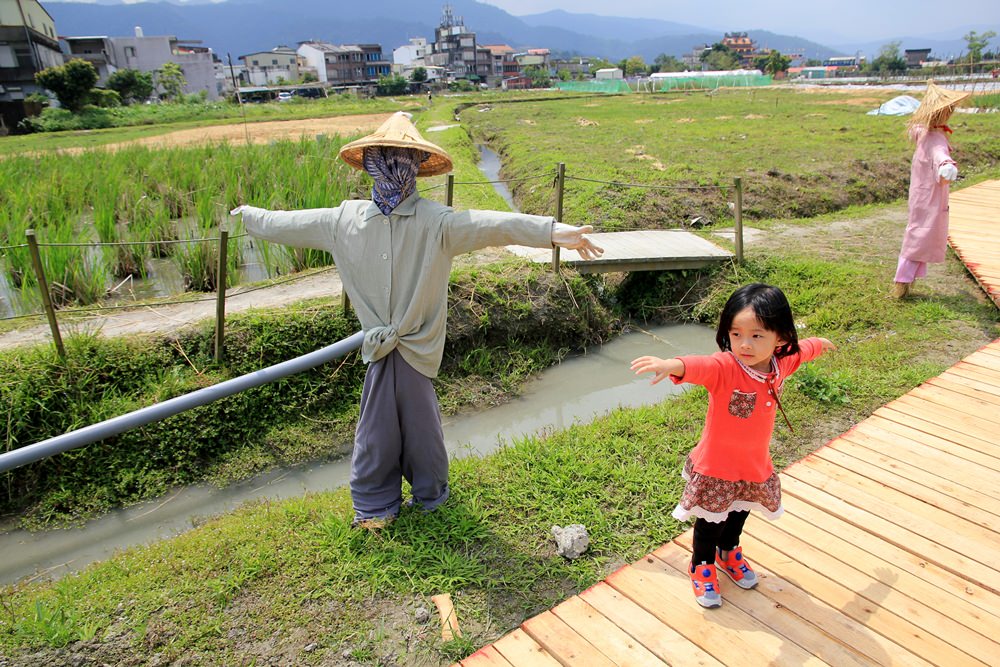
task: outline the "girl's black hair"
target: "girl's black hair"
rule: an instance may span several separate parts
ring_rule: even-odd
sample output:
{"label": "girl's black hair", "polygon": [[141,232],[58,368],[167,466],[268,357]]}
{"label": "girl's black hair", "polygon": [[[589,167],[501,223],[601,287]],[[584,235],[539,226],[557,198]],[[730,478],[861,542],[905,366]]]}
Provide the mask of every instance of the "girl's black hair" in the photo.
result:
{"label": "girl's black hair", "polygon": [[752,283],[737,289],[729,298],[721,314],[716,337],[717,344],[723,352],[731,349],[729,333],[734,317],[745,308],[751,308],[764,328],[776,334],[787,343],[776,349],[775,356],[780,358],[799,352],[798,337],[790,306],[784,294],[779,288],[761,283]]}

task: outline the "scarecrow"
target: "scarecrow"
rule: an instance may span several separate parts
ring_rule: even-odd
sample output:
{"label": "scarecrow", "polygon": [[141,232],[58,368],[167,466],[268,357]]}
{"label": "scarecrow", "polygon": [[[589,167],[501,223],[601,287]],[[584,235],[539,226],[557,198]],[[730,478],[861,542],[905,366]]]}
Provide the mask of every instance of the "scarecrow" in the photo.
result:
{"label": "scarecrow", "polygon": [[452,160],[443,149],[423,139],[406,114],[399,111],[372,134],[342,146],[339,157],[352,167],[367,172],[374,180],[371,200],[346,200],[334,208],[288,211],[274,211],[239,205],[231,214],[242,214],[247,231],[255,237],[291,246],[324,249],[331,253],[363,329],[362,359],[367,363],[353,453],[350,487],[355,516],[354,526],[378,529],[398,515],[402,504],[401,478],[411,483],[412,499],[407,503],[431,512],[448,498],[448,464],[437,397],[431,382],[439,371],[445,342],[449,275],[453,257],[484,247],[513,244],[574,249],[586,260],[604,253],[584,235],[593,229],[562,224],[549,217],[490,211],[460,211],[420,197],[416,190],[416,177],[444,174],[452,170]]}
{"label": "scarecrow", "polygon": [[948,210],[949,184],[957,178],[958,170],[955,162],[951,157],[947,135],[953,132],[946,124],[955,109],[970,93],[944,89],[929,80],[927,90],[920,105],[908,123],[909,138],[917,145],[912,160],[908,202],[909,206],[908,220],[899,257],[892,293],[895,298],[903,298],[907,296],[915,279],[927,275],[927,264],[944,262],[948,232]]}

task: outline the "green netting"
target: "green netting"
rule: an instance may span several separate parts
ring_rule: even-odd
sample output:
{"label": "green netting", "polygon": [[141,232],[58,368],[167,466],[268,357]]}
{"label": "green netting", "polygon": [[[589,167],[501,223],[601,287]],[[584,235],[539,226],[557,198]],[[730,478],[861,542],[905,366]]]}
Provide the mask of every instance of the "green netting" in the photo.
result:
{"label": "green netting", "polygon": [[746,87],[771,85],[773,76],[749,74],[747,75],[710,76],[674,77],[661,79],[656,90],[660,92],[681,89],[713,89],[723,87]]}
{"label": "green netting", "polygon": [[623,79],[595,79],[587,81],[565,81],[555,84],[559,90],[578,92],[624,93],[629,93],[633,92],[628,85]]}

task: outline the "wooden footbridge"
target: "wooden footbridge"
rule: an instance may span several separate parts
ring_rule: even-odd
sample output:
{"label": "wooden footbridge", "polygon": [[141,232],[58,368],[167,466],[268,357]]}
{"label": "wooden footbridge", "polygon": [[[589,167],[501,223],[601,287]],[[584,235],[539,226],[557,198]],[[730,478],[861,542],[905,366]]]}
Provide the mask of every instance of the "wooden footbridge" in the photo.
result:
{"label": "wooden footbridge", "polygon": [[[590,260],[583,260],[576,251],[561,249],[560,262],[572,267],[581,273],[597,273],[698,268],[729,261],[734,257],[732,253],[697,235],[683,230],[645,230],[588,234],[594,243],[605,250],[601,258]],[[521,246],[506,246],[509,251],[538,263],[551,263],[553,255],[551,250]]]}
{"label": "wooden footbridge", "polygon": [[[786,515],[775,523],[751,516],[741,541],[762,579],[756,590],[742,591],[722,576],[723,607],[704,611],[694,603],[686,570],[691,548],[690,531],[589,589],[528,620],[511,633],[460,662],[463,667],[658,665],[887,665],[1000,666],[1000,419],[1000,338],[893,402],[781,474]],[[992,181],[953,194],[951,212],[952,246],[996,303],[1000,285],[1000,181]]]}

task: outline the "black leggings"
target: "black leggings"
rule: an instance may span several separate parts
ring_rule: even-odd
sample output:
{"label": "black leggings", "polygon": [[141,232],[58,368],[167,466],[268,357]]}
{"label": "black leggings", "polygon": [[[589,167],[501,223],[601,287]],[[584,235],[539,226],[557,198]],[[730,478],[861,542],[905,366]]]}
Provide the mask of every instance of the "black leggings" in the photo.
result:
{"label": "black leggings", "polygon": [[692,564],[707,563],[712,565],[715,561],[716,548],[727,552],[738,546],[740,536],[749,513],[748,511],[729,512],[727,519],[721,522],[712,522],[699,518],[695,521],[693,537],[693,551]]}

